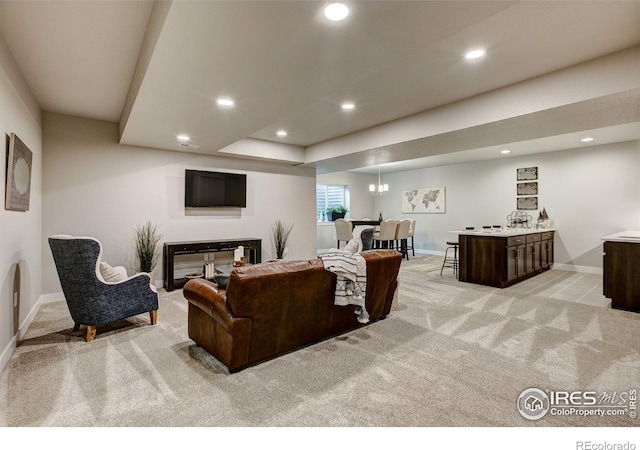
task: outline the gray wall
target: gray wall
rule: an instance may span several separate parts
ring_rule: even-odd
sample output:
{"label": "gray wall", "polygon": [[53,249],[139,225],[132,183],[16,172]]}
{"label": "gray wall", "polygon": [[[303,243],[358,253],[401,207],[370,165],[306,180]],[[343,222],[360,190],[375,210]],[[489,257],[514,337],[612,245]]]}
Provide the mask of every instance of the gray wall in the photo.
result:
{"label": "gray wall", "polygon": [[[316,235],[315,204],[315,170],[279,164],[200,155],[121,145],[117,144],[118,124],[47,113],[44,117],[44,201],[42,237],[43,293],[55,293],[61,291],[46,238],[54,234],[93,235],[103,243],[103,259],[114,265],[124,265],[132,274],[134,270],[133,246],[133,229],[148,220],[157,223],[165,235],[165,241],[179,241],[242,238],[261,238],[263,245],[263,260],[274,257],[271,241],[271,225],[277,218],[294,224],[287,258],[304,259],[316,256],[316,241],[308,237]],[[185,168],[247,173],[247,208],[230,210],[184,210],[184,172]],[[156,280],[162,279],[161,264],[155,271]]]}
{"label": "gray wall", "polygon": [[[640,166],[640,141],[624,143],[580,148],[520,157],[511,155],[494,160],[414,170],[383,175],[384,182],[390,184],[390,191],[387,195],[375,198],[374,211],[383,210],[385,218],[408,218],[417,220],[415,244],[420,251],[438,254],[444,250],[446,241],[454,236],[450,231],[469,226],[506,224],[505,216],[516,209],[516,169],[524,167],[539,167],[539,206],[545,208],[557,228],[555,246],[557,267],[567,264],[578,270],[602,269],[602,236],[627,229],[640,229],[640,178],[637,171]],[[401,214],[401,190],[439,186],[446,186],[446,214]],[[538,210],[531,213],[536,219]]]}
{"label": "gray wall", "polygon": [[[25,143],[32,153],[32,164],[29,212],[6,211],[3,205],[0,209],[0,371],[6,363],[16,345],[17,331],[14,326],[14,310],[13,291],[16,268],[19,264],[20,279],[19,286],[20,299],[18,324],[21,330],[25,330],[36,311],[35,307],[41,294],[41,238],[42,185],[41,180],[42,166],[41,115],[37,103],[6,46],[1,36],[0,38],[0,126],[3,151],[0,160],[1,181],[5,184],[7,136],[13,132]],[[2,200],[3,204],[5,189],[3,185],[2,192]]]}

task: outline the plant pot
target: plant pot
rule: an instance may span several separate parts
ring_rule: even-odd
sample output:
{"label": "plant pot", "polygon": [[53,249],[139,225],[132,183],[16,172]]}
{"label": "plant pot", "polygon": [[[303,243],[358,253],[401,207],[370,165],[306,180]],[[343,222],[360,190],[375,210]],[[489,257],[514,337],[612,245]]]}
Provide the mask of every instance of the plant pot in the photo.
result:
{"label": "plant pot", "polygon": [[336,221],[337,219],[344,218],[346,214],[347,213],[338,213],[334,212],[332,213],[326,213],[327,215],[327,220],[330,221]]}

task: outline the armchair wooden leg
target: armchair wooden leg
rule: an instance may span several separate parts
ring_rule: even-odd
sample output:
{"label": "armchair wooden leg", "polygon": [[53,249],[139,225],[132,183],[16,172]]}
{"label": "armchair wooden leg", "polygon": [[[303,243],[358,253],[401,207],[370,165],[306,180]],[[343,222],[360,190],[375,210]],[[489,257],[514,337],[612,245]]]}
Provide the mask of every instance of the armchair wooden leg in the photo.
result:
{"label": "armchair wooden leg", "polygon": [[96,326],[87,326],[87,328],[85,340],[86,342],[90,342],[95,338],[96,334]]}
{"label": "armchair wooden leg", "polygon": [[153,310],[149,312],[150,316],[150,321],[152,325],[155,325],[157,322],[157,310]]}
{"label": "armchair wooden leg", "polygon": [[79,331],[80,327],[81,324],[76,322],[74,322],[73,332],[75,332]]}

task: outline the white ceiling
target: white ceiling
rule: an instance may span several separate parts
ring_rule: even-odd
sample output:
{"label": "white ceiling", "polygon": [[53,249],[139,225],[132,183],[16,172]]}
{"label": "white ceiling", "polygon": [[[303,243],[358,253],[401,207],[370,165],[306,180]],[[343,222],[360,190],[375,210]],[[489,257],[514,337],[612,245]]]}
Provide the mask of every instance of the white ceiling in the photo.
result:
{"label": "white ceiling", "polygon": [[[120,123],[121,143],[180,151],[280,160],[293,164],[307,161],[304,149],[425,111],[438,111],[441,107],[640,45],[640,1],[348,1],[352,14],[343,22],[331,23],[321,15],[327,1],[235,1],[140,1],[0,1],[0,32],[43,110]],[[509,121],[491,128],[494,141],[487,140],[485,129],[476,149],[473,130],[465,131],[465,145],[444,136],[437,140],[441,150],[422,151],[430,143],[423,140],[385,145],[385,152],[393,155],[388,171],[496,157],[496,149],[508,143],[513,155],[576,147],[576,120],[580,115],[574,107],[573,123],[561,126],[568,117],[559,110],[550,132],[525,141],[510,135]],[[630,112],[616,122],[607,117],[591,125],[600,143],[640,139],[640,112]],[[336,155],[309,163],[321,172],[372,167],[372,155],[380,150],[373,146],[348,155]],[[478,45],[487,48],[487,56],[470,64],[461,58],[465,51]],[[263,153],[249,149],[249,144],[264,141],[286,144],[281,155],[270,144]],[[233,96],[236,106],[228,110],[215,106],[216,96]],[[180,147],[175,135],[188,133],[198,149]],[[356,104],[355,111],[343,112],[338,105],[348,99]],[[289,131],[286,139],[275,136],[280,127]],[[540,118],[534,114],[527,117],[530,128]]]}

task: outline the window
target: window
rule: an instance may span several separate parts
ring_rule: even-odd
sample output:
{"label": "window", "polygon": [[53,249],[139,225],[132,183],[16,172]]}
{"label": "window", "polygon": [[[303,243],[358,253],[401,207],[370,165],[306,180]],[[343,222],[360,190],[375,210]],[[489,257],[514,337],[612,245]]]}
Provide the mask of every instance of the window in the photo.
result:
{"label": "window", "polygon": [[316,216],[318,221],[324,221],[326,216],[325,215],[326,209],[330,207],[336,207],[342,205],[348,208],[348,185],[334,185],[316,184]]}

